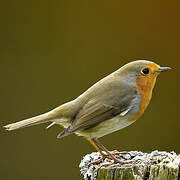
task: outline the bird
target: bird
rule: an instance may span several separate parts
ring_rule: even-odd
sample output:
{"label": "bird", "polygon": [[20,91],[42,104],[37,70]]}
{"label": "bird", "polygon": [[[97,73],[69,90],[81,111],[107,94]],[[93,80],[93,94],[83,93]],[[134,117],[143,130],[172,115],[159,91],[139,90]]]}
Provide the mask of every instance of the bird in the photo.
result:
{"label": "bird", "polygon": [[170,67],[163,67],[149,60],[137,60],[128,63],[109,75],[105,77],[93,85],[83,93],[72,101],[65,103],[54,109],[41,115],[17,122],[4,126],[5,129],[9,131],[43,123],[52,122],[47,128],[49,128],[55,124],[63,126],[65,129],[58,134],[57,138],[61,138],[73,133],[79,136],[81,136],[88,140],[102,156],[102,159],[107,158],[112,159],[115,163],[119,163],[115,155],[108,150],[99,140],[101,137],[119,130],[128,126],[137,120],[143,114],[151,99],[154,86],[158,75],[162,72],[171,69]]}

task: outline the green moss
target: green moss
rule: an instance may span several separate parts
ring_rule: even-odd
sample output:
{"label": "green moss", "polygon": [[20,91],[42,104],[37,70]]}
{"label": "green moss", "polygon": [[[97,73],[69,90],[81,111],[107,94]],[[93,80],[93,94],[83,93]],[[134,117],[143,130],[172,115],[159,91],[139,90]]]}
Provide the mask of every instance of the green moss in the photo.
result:
{"label": "green moss", "polygon": [[150,174],[150,178],[148,179],[153,180],[177,180],[178,178],[178,170],[177,172],[178,167],[168,167],[165,165],[159,165],[157,166],[153,165],[152,167],[151,165]]}
{"label": "green moss", "polygon": [[133,173],[132,168],[126,168],[123,173],[123,179],[121,180],[135,180]]}
{"label": "green moss", "polygon": [[135,180],[132,169],[130,168],[125,168],[127,169],[121,168],[116,168],[118,169],[110,168],[101,168],[100,170],[99,168],[98,175],[98,179],[101,180],[115,180],[113,179],[120,180]]}

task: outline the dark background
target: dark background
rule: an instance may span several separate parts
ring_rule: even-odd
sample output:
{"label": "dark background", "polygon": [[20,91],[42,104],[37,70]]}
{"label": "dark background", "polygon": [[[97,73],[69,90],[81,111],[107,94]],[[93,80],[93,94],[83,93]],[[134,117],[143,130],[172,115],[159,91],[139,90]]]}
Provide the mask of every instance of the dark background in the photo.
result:
{"label": "dark background", "polygon": [[1,2],[0,11],[0,125],[0,180],[37,180],[41,179],[46,180],[59,179],[76,180],[81,179],[78,166],[83,156],[94,151],[93,147],[82,138],[72,135],[59,140],[55,138],[62,129],[59,125],[45,130],[46,125],[41,125],[10,132],[5,132],[2,126],[22,119],[34,116],[52,109],[63,103],[75,98],[98,80],[117,69],[128,62],[138,59],[146,59],[153,60],[161,65],[173,67],[171,71],[161,74],[156,85],[151,103],[143,116],[131,126],[102,138],[101,141],[111,150],[115,149],[122,150],[136,150],[150,152],[155,149],[180,153],[179,132],[180,123],[178,111],[179,104],[180,42],[180,4],[178,0],[164,1],[125,1],[65,0],[54,0],[50,1],[38,0],[29,0],[25,1],[19,0],[7,0]]}

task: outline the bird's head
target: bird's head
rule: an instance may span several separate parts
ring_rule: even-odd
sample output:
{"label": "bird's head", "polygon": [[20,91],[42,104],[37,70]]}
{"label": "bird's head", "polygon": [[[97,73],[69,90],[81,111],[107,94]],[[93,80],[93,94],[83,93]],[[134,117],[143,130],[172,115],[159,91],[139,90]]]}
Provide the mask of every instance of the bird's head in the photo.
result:
{"label": "bird's head", "polygon": [[153,89],[153,88],[155,84],[157,76],[162,72],[171,69],[170,67],[162,67],[159,65],[151,61],[143,60],[138,60],[129,63],[125,65],[121,68],[119,70],[120,75],[123,79],[125,81],[130,84],[137,85],[142,88],[148,88]]}

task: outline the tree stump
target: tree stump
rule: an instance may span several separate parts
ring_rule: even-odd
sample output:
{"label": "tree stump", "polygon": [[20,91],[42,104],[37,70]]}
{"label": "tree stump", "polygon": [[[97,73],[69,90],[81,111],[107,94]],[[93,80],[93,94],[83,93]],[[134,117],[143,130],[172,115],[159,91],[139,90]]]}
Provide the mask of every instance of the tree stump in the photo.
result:
{"label": "tree stump", "polygon": [[[107,158],[100,163],[96,165],[90,164],[93,162],[101,158],[100,154],[98,152],[94,152],[85,156],[84,157],[79,165],[81,173],[85,180],[180,180],[180,155],[178,155],[174,152],[169,153],[164,151],[157,151],[157,150],[150,153],[146,153],[135,151],[131,151],[124,155],[116,155],[116,158],[123,162],[132,161],[128,164],[119,164],[109,165],[113,162]],[[115,153],[119,152],[115,150],[110,153]]]}

